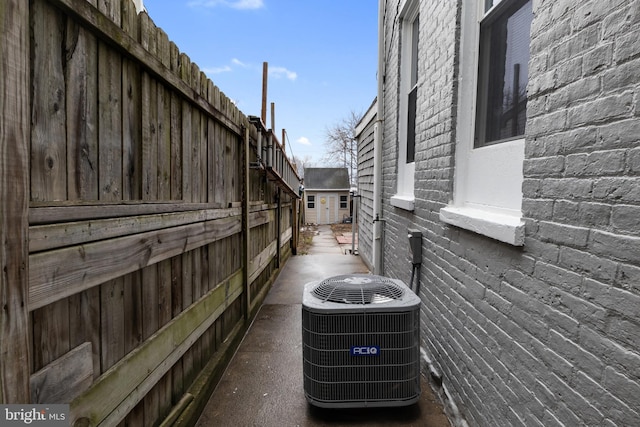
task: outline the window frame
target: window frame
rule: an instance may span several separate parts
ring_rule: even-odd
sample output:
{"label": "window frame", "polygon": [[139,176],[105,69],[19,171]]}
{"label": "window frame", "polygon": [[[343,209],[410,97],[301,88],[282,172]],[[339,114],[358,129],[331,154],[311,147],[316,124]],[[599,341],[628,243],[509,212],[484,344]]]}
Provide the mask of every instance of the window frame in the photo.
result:
{"label": "window frame", "polygon": [[457,119],[453,202],[440,210],[440,220],[448,224],[463,228],[518,247],[524,245],[524,223],[521,210],[525,135],[519,138],[479,147],[475,147],[476,126],[478,102],[480,24],[485,19],[492,18],[521,0],[502,0],[485,13],[485,3],[474,0],[463,0],[461,24],[462,28],[461,40],[459,50],[460,64]]}
{"label": "window frame", "polygon": [[408,87],[406,87],[407,93],[402,95],[407,99],[401,101],[406,102],[407,107],[406,118],[406,155],[405,159],[407,164],[415,162],[416,128],[417,102],[418,80],[419,70],[418,66],[419,38],[419,11],[416,11],[415,16],[411,16],[410,23],[410,44],[409,57],[407,62],[409,69],[407,72],[408,76]]}
{"label": "window frame", "polygon": [[307,209],[315,209],[315,195],[307,195]]}
{"label": "window frame", "polygon": [[[400,34],[399,47],[400,55],[398,88],[399,92],[398,107],[398,128],[397,185],[396,194],[390,198],[391,205],[413,212],[415,198],[414,194],[416,141],[417,135],[415,119],[417,115],[419,84],[419,73],[420,9],[420,2],[416,0],[407,0],[402,7],[400,15]],[[413,118],[413,129],[409,129],[412,116]],[[413,104],[413,114],[409,111]],[[412,146],[408,147],[410,138]]]}
{"label": "window frame", "polygon": [[[491,77],[496,75],[489,68],[496,61],[492,61],[493,50],[491,44],[494,27],[504,15],[514,16],[520,10],[531,1],[525,0],[500,0],[487,10],[480,22],[478,46],[478,77],[476,104],[485,108],[476,108],[476,122],[474,138],[474,148],[478,148],[524,138],[524,132],[509,136],[503,138],[487,139],[488,122],[488,108],[491,98],[489,89]],[[517,69],[518,84],[521,75],[519,63]],[[517,118],[520,107],[516,104],[515,109]],[[524,107],[526,116],[526,98],[525,96]],[[490,0],[485,3],[490,5]],[[516,119],[516,127],[519,121]],[[513,80],[517,80],[514,75]]]}
{"label": "window frame", "polygon": [[[348,196],[346,195],[339,195],[339,209],[348,209]],[[344,201],[343,199],[344,197]],[[343,205],[344,203],[344,207]]]}

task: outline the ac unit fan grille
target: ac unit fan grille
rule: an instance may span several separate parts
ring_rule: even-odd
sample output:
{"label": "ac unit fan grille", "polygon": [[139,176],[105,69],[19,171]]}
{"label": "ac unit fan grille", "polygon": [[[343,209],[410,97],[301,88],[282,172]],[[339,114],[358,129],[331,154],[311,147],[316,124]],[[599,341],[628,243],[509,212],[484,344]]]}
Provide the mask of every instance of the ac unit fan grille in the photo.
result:
{"label": "ac unit fan grille", "polygon": [[364,275],[344,275],[342,276],[336,276],[322,281],[313,289],[312,294],[323,301],[348,304],[370,304],[383,303],[402,298],[404,291],[398,284],[391,280],[380,276]]}

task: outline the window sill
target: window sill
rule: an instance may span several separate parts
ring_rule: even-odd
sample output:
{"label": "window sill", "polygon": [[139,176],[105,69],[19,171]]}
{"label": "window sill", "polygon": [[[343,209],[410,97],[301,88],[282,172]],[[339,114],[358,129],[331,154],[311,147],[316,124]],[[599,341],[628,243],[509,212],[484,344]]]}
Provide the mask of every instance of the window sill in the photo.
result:
{"label": "window sill", "polygon": [[390,203],[392,206],[400,208],[409,211],[413,211],[415,203],[415,198],[412,196],[395,195],[390,198]]}
{"label": "window sill", "polygon": [[520,216],[512,215],[505,213],[500,213],[477,208],[448,206],[441,209],[439,215],[441,221],[465,229],[516,246],[524,246],[524,231],[525,225]]}

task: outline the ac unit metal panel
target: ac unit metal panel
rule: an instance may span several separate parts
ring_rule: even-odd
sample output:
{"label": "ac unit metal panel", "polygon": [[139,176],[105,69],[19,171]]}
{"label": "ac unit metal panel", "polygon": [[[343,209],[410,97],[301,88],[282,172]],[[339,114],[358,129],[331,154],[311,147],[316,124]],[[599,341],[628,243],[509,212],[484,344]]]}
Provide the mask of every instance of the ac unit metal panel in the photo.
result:
{"label": "ac unit metal panel", "polygon": [[[322,282],[311,282],[305,286],[302,315],[304,390],[308,401],[316,406],[331,407],[395,406],[409,405],[417,401],[420,395],[419,298],[402,282],[393,280],[401,292],[391,298],[364,299],[358,305],[349,300],[342,303],[319,299],[313,290],[326,285]],[[347,283],[359,282],[364,278],[367,286],[371,284],[368,279],[385,282],[392,280],[376,276],[339,276],[337,280],[347,277]],[[374,288],[380,283],[373,283]]]}

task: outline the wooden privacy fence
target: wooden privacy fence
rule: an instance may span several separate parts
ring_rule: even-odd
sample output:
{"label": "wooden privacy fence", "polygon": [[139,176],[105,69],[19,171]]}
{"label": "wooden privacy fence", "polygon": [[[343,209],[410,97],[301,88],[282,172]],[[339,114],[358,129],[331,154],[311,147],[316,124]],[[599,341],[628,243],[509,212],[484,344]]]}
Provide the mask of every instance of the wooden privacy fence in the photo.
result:
{"label": "wooden privacy fence", "polygon": [[0,403],[70,403],[71,425],[156,425],[167,419],[180,421],[179,412],[196,413],[258,308],[282,263],[290,254],[297,232],[299,178],[271,130],[265,129],[262,120],[248,120],[144,13],[137,15],[130,0],[4,0],[0,10],[0,109],[0,264]]}

